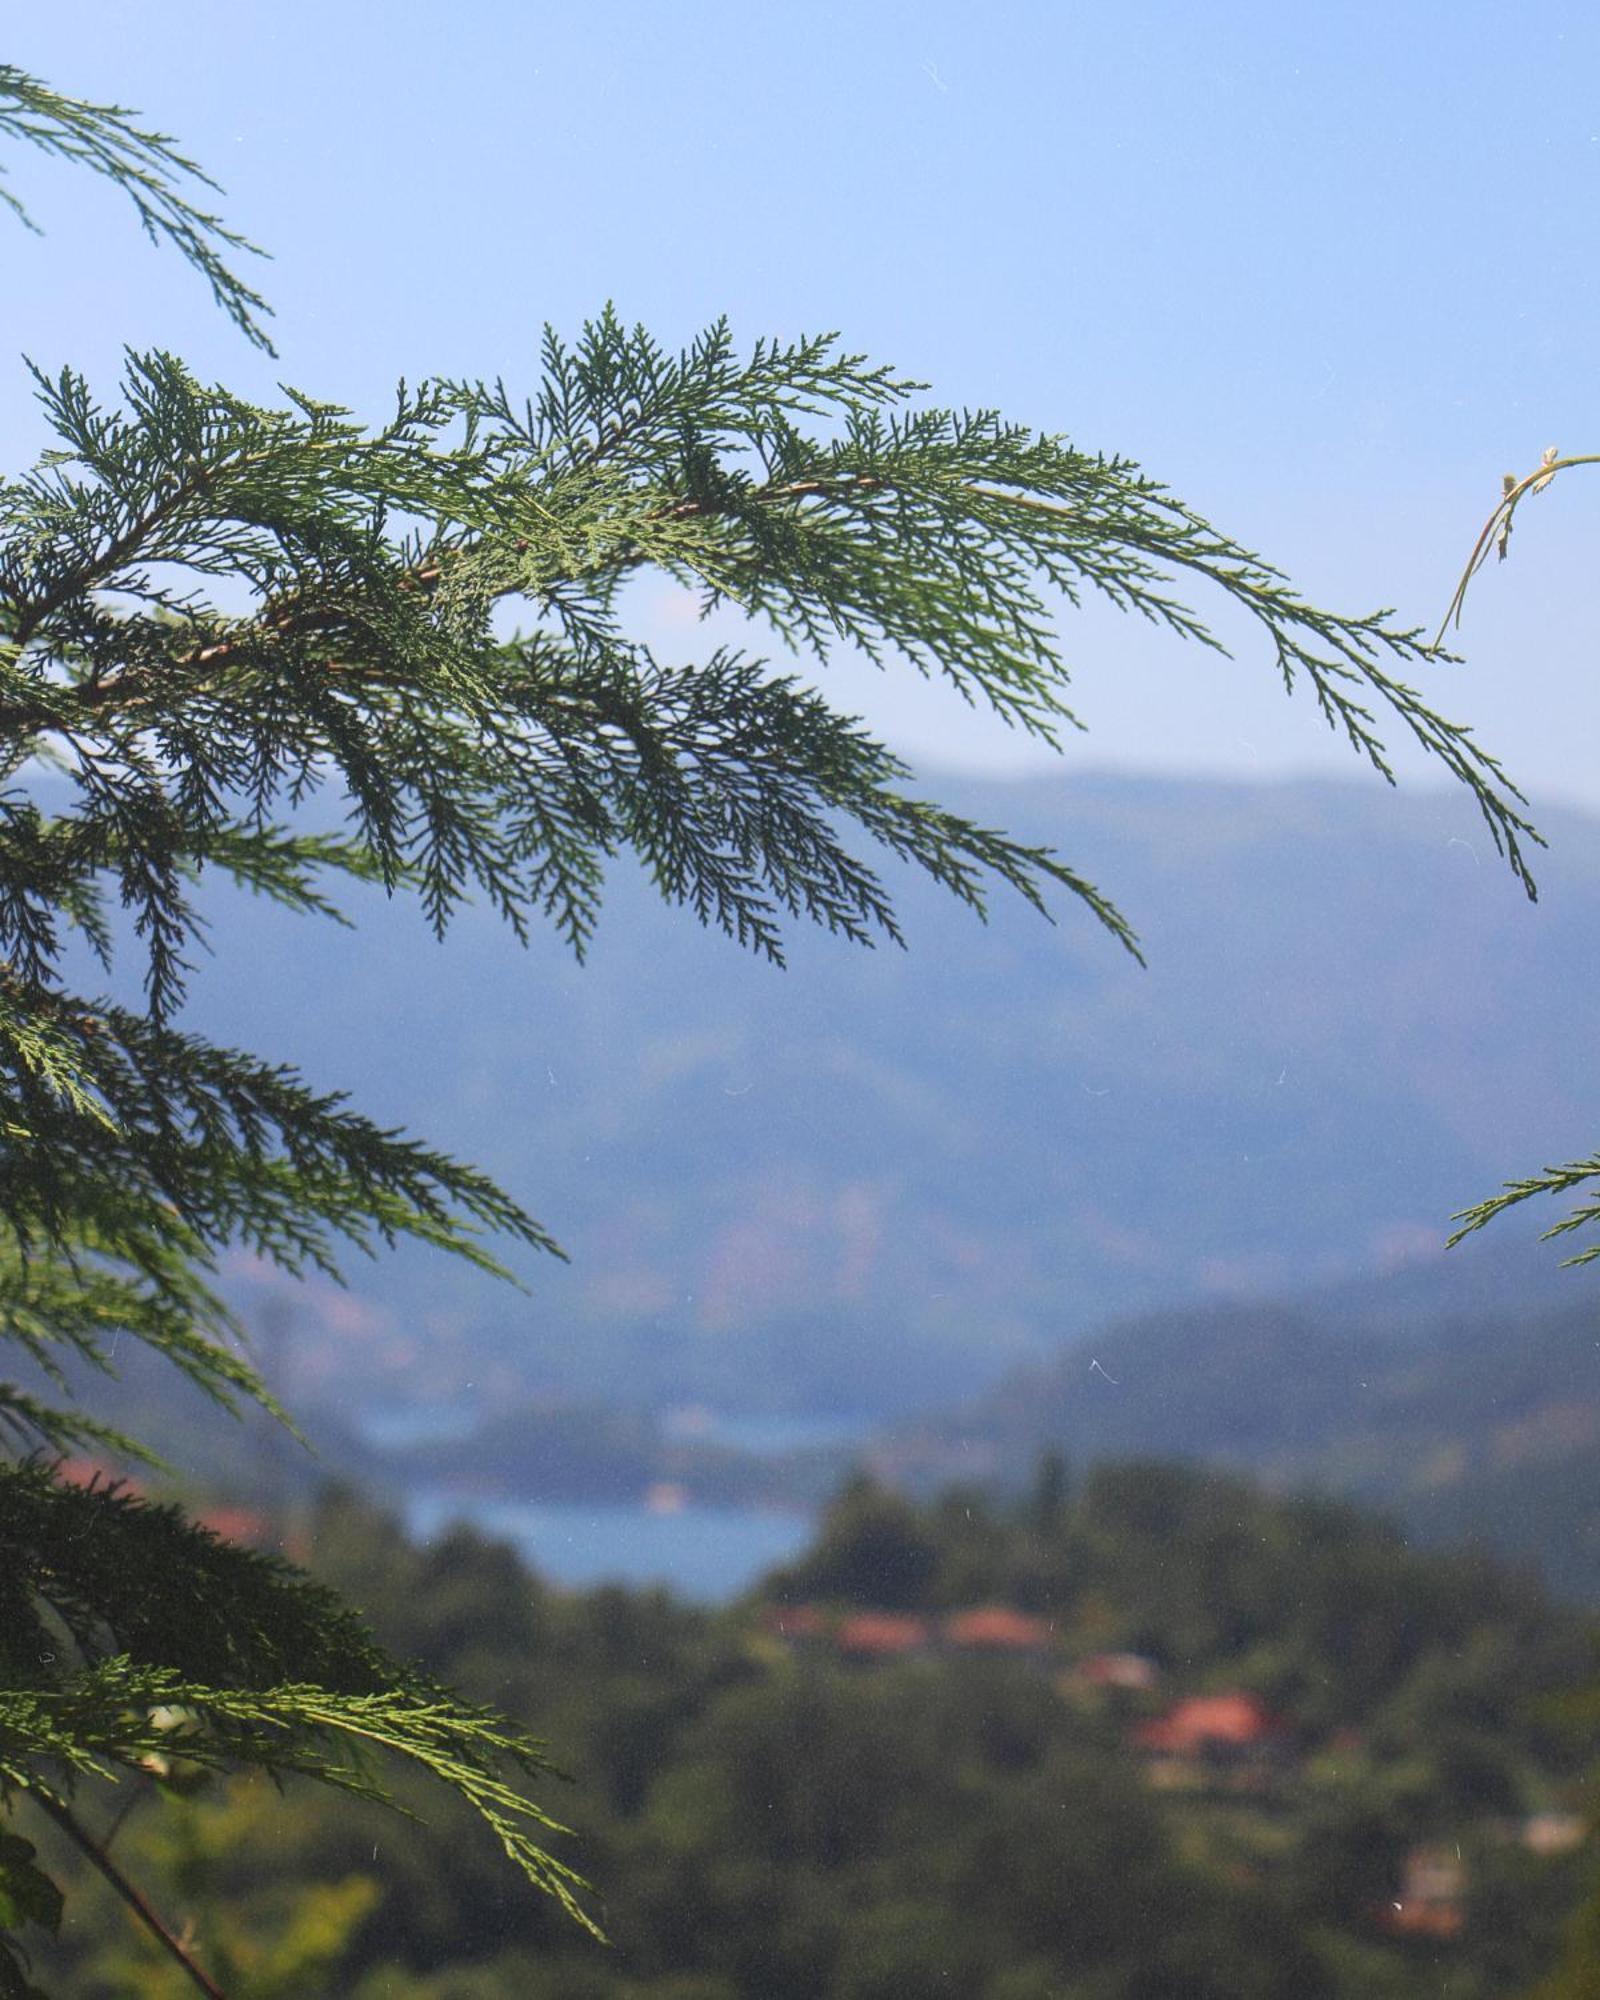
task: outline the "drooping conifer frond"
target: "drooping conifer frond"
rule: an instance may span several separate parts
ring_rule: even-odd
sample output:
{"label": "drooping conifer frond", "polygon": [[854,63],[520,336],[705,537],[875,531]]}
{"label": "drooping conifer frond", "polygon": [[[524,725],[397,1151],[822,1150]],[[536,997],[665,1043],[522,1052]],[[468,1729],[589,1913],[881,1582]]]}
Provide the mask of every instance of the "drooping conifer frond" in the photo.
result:
{"label": "drooping conifer frond", "polygon": [[248,1765],[281,1775],[304,1774],[372,1799],[383,1799],[382,1760],[408,1760],[443,1781],[475,1808],[523,1871],[593,1929],[576,1898],[586,1884],[541,1844],[567,1831],[527,1799],[520,1783],[550,1770],[542,1744],[384,1653],[335,1597],[277,1559],[232,1546],[171,1508],[152,1506],[117,1486],[65,1486],[37,1462],[0,1467],[0,1795],[20,1794],[64,1806],[72,1780],[166,1771],[173,1762],[219,1771]]}
{"label": "drooping conifer frond", "polygon": [[[186,184],[218,193],[217,184],[164,134],[141,127],[126,108],[64,97],[40,80],[12,66],[0,64],[0,135],[97,173],[116,184],[132,202],[143,230],[156,242],[167,241],[204,276],[215,300],[252,343],[270,353],[273,349],[260,323],[272,310],[227,264],[229,253],[263,254],[243,237],[229,229],[218,216],[194,205],[185,192]],[[0,184],[0,202],[30,229],[36,227],[26,207],[12,191]]]}

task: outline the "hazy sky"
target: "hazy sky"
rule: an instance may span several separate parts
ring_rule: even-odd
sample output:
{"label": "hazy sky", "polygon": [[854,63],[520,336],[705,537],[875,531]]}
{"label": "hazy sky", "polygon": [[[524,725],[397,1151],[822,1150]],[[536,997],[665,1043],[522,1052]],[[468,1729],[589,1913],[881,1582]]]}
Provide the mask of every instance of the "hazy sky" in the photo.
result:
{"label": "hazy sky", "polygon": [[[1436,622],[1504,470],[1530,468],[1545,445],[1600,450],[1600,289],[1594,243],[1600,181],[1600,8],[1589,5],[1210,5],[723,3],[411,4],[61,1],[13,13],[3,57],[71,92],[137,105],[226,182],[226,215],[275,253],[260,275],[276,308],[277,366],[244,347],[172,254],[147,247],[110,189],[8,150],[11,181],[50,232],[40,241],[1,219],[10,353],[78,365],[109,386],[123,344],[168,346],[245,392],[283,380],[377,413],[400,374],[497,373],[532,384],[540,323],[573,330],[607,298],[674,343],[726,310],[743,338],[825,328],[931,382],[941,401],[990,404],[1087,447],[1126,452],[1325,601]],[[1598,807],[1600,471],[1572,474],[1523,512],[1513,562],[1479,582],[1463,637],[1467,666],[1439,671],[1439,706],[1473,721],[1535,796]],[[1062,627],[1088,735],[1069,754],[1096,765],[1268,774],[1356,768],[1304,705],[1285,703],[1247,633],[1233,667],[1102,613]],[[997,768],[1030,754],[937,695],[846,668],[842,693],[920,759]],[[19,361],[0,366],[0,408],[14,465],[40,437]],[[644,606],[659,636],[692,645],[662,600]]]}

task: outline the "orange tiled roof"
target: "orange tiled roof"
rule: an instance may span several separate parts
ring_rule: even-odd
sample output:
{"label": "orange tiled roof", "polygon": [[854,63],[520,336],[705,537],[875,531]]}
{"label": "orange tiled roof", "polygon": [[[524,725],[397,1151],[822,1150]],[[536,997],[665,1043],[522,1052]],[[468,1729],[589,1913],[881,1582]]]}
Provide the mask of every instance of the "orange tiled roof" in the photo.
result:
{"label": "orange tiled roof", "polygon": [[196,1517],[199,1523],[225,1541],[244,1546],[261,1548],[274,1541],[273,1523],[267,1515],[248,1507],[223,1505],[201,1511]]}
{"label": "orange tiled roof", "polygon": [[1034,1651],[1049,1647],[1053,1632],[1047,1621],[1024,1614],[1004,1605],[989,1605],[954,1614],[944,1622],[944,1637],[954,1646],[1012,1651]]}
{"label": "orange tiled roof", "polygon": [[878,1612],[867,1612],[845,1619],[838,1628],[835,1642],[839,1651],[877,1657],[897,1656],[919,1649],[927,1644],[930,1636],[927,1622],[919,1618]]}
{"label": "orange tiled roof", "polygon": [[1177,1703],[1165,1716],[1139,1726],[1134,1738],[1143,1748],[1178,1753],[1196,1753],[1211,1747],[1247,1747],[1269,1741],[1281,1732],[1281,1726],[1254,1695],[1234,1692],[1208,1696],[1191,1697]]}
{"label": "orange tiled roof", "polygon": [[791,1606],[771,1603],[761,1609],[760,1622],[764,1630],[780,1637],[809,1639],[821,1636],[827,1628],[827,1617],[819,1607],[808,1604]]}
{"label": "orange tiled roof", "polygon": [[97,1484],[101,1485],[118,1484],[128,1491],[137,1490],[107,1462],[89,1457],[67,1457],[58,1461],[52,1468],[55,1477],[62,1483],[70,1486],[84,1488]]}

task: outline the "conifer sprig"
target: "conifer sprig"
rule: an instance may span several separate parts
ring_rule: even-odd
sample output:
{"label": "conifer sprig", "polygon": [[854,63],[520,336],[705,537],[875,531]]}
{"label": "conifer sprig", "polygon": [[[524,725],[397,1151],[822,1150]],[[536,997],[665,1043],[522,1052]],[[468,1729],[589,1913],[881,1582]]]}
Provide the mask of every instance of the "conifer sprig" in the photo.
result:
{"label": "conifer sprig", "polygon": [[[1506,1182],[1497,1193],[1461,1211],[1452,1218],[1459,1226],[1449,1240],[1450,1247],[1525,1201],[1538,1197],[1570,1198],[1587,1189],[1585,1197],[1543,1233],[1542,1240],[1551,1241],[1600,1225],[1600,1153],[1588,1158],[1547,1167],[1534,1174]],[[1566,1265],[1577,1266],[1600,1260],[1600,1242],[1590,1242],[1563,1260]]]}
{"label": "conifer sprig", "polygon": [[593,1930],[577,1898],[588,1885],[541,1844],[567,1830],[527,1799],[521,1784],[551,1770],[542,1744],[424,1675],[391,1660],[337,1598],[276,1558],[234,1547],[169,1507],[152,1506],[118,1486],[67,1487],[36,1463],[0,1467],[0,1789],[63,1803],[80,1783],[168,1769],[173,1760],[218,1771],[248,1765],[282,1775],[306,1775],[387,1802],[379,1759],[413,1762],[461,1795],[491,1827],[514,1862]]}
{"label": "conifer sprig", "polygon": [[[1189,638],[1217,642],[1171,587],[1171,572],[1203,574],[1266,627],[1286,686],[1305,676],[1327,721],[1388,776],[1374,697],[1473,790],[1495,837],[1530,890],[1520,797],[1494,760],[1383,663],[1421,660],[1428,649],[1382,615],[1346,620],[1305,605],[1269,569],[1122,462],[1093,459],[985,415],[892,411],[911,386],[816,341],[736,361],[720,326],[674,362],[607,316],[570,352],[551,337],[540,401],[518,412],[502,387],[437,383],[401,393],[393,421],[372,434],[309,398],[267,413],[199,385],[169,356],[133,360],[123,409],[105,411],[70,372],[40,385],[62,449],[0,497],[10,536],[1,578],[10,640],[0,664],[0,731],[53,744],[81,794],[73,835],[87,873],[115,856],[124,901],[137,911],[157,1010],[180,997],[192,917],[179,882],[217,840],[242,853],[239,808],[257,819],[337,773],[354,802],[362,864],[393,885],[409,870],[437,928],[474,888],[520,926],[555,900],[576,943],[617,825],[615,790],[560,785],[577,714],[597,719],[608,752],[670,683],[662,668],[618,629],[617,586],[647,563],[696,587],[707,610],[730,599],[821,658],[840,641],[947,676],[965,696],[1048,738],[1069,721],[1048,593],[1094,589]],[[635,729],[652,778],[745,757],[749,797],[810,794],[819,810],[895,825],[922,866],[985,869],[960,827],[889,803],[886,753],[791,682],[720,656],[700,673],[728,701],[688,757],[658,730]],[[858,934],[885,926],[881,893],[824,840],[812,845],[815,872],[781,865],[783,831],[758,813],[729,830],[746,873],[704,840],[644,857],[673,892],[775,953],[763,896]],[[1073,877],[1013,848],[1009,880],[1077,889]],[[256,599],[249,616],[227,616],[200,593],[219,577]],[[508,599],[539,621],[522,642],[497,642],[495,616]],[[30,952],[51,918],[20,907],[6,931]],[[803,436],[797,414],[831,420],[838,435]],[[745,725],[760,706],[760,757]]]}
{"label": "conifer sprig", "polygon": [[[269,353],[274,351],[261,323],[272,308],[236,274],[227,261],[230,253],[264,254],[215,215],[195,205],[184,190],[188,185],[219,193],[218,183],[178,150],[168,136],[140,126],[128,109],[64,97],[36,78],[10,65],[0,65],[0,135],[28,144],[43,153],[89,169],[116,184],[132,202],[144,231],[154,242],[167,241],[203,275],[214,299],[253,344]],[[12,191],[0,184],[0,202],[29,229],[37,229],[28,210]]]}

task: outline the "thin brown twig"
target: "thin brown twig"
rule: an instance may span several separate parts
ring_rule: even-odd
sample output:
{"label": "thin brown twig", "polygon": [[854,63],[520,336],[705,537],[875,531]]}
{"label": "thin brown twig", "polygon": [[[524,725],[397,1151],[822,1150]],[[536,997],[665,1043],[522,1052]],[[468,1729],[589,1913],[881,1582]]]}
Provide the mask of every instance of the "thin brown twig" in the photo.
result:
{"label": "thin brown twig", "polygon": [[165,1924],[135,1885],[124,1875],[102,1846],[80,1825],[65,1805],[36,1789],[28,1794],[37,1806],[54,1821],[112,1887],[137,1918],[208,2000],[228,2000],[223,1992],[196,1961],[178,1937]]}
{"label": "thin brown twig", "polygon": [[1433,644],[1433,650],[1438,649],[1452,624],[1459,628],[1466,597],[1472,581],[1487,560],[1490,549],[1498,543],[1503,547],[1517,506],[1529,492],[1541,490],[1560,472],[1574,467],[1600,463],[1600,454],[1583,454],[1543,461],[1532,473],[1517,481],[1510,477],[1501,498],[1482,529],[1456,587]]}

